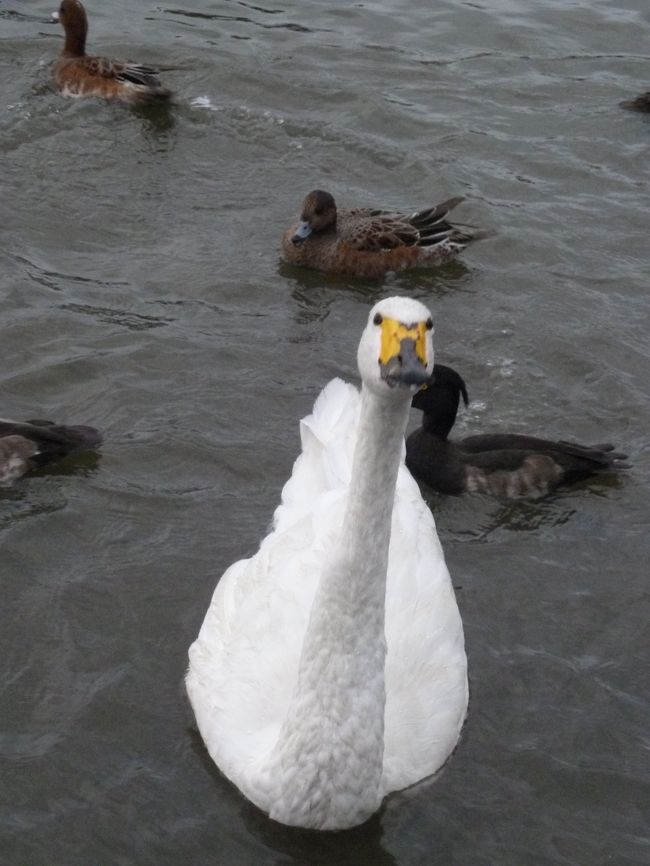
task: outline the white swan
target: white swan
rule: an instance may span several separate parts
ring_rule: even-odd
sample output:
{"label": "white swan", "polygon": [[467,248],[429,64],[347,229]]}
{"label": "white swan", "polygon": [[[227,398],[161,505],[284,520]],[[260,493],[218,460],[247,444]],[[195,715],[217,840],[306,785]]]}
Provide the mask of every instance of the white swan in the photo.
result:
{"label": "white swan", "polygon": [[345,829],[367,820],[388,792],[401,789],[435,772],[453,751],[466,714],[468,691],[462,623],[431,514],[403,463],[404,435],[412,394],[431,372],[434,361],[429,310],[417,301],[396,297],[380,301],[371,312],[357,352],[362,392],[336,379],[327,385],[315,403],[313,414],[301,422],[302,450],[275,514],[274,527],[253,557],[234,563],[220,579],[198,637],[191,648],[187,688],[200,731],[213,760],[252,802],[284,824],[321,829]]}

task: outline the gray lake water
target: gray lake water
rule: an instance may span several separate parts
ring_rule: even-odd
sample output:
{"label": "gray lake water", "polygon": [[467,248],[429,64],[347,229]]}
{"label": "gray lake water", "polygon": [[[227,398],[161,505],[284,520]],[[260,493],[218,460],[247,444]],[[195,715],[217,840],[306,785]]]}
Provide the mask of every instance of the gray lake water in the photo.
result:
{"label": "gray lake water", "polygon": [[[163,76],[178,96],[170,111],[138,111],[93,100],[65,100],[50,88],[50,63],[62,46],[59,27],[45,24],[51,3],[0,0],[0,313],[0,415],[94,424],[105,432],[102,453],[69,461],[0,493],[1,863],[5,866],[270,866],[274,864],[517,866],[650,863],[650,788],[648,587],[649,453],[650,119],[617,105],[650,87],[650,9],[646,0],[499,0],[491,3],[409,0],[345,3],[201,0],[168,9],[148,3],[88,2],[91,52],[185,66]],[[231,561],[255,552],[299,449],[298,422],[333,375],[356,380],[355,347],[372,302],[396,292],[418,296],[434,311],[437,359],[459,368],[474,400],[455,432],[507,429],[592,442],[612,440],[631,454],[631,472],[569,488],[542,500],[506,504],[483,498],[430,497],[463,615],[471,677],[470,712],[457,751],[438,778],[391,797],[369,824],[345,834],[311,834],[275,825],[242,799],[206,758],[182,685],[187,656],[218,578]],[[374,286],[290,269],[278,263],[278,238],[308,189],[329,188],[340,203],[417,209],[456,194],[467,196],[457,216],[497,232],[437,272],[394,276]]]}

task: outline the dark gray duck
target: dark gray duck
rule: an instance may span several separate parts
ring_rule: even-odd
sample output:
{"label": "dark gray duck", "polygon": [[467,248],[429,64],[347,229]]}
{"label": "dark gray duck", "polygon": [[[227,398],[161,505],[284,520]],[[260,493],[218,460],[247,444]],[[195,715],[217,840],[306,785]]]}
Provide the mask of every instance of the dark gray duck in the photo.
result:
{"label": "dark gray duck", "polygon": [[414,395],[411,405],[423,412],[422,426],[408,437],[406,444],[406,464],[415,477],[441,493],[454,494],[477,492],[510,498],[527,495],[540,496],[563,484],[586,478],[597,473],[629,468],[626,455],[615,451],[615,446],[608,443],[587,446],[564,441],[554,441],[527,435],[500,433],[475,435],[454,441],[447,439],[455,421],[461,395],[466,406],[469,402],[466,386],[460,375],[449,366],[435,364],[430,382]]}
{"label": "dark gray duck", "polygon": [[60,459],[74,452],[93,449],[100,445],[103,436],[94,428],[89,426],[73,426],[57,425],[50,421],[37,419],[18,421],[0,419],[0,487],[10,486],[16,479],[28,472]]}

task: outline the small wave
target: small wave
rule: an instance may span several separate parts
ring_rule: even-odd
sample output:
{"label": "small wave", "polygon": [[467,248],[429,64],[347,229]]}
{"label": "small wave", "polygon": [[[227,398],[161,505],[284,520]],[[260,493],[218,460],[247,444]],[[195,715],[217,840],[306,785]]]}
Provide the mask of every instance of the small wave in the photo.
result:
{"label": "small wave", "polygon": [[190,100],[190,105],[195,108],[212,111],[220,111],[222,110],[221,106],[215,105],[209,96],[203,95],[205,96],[197,96]]}

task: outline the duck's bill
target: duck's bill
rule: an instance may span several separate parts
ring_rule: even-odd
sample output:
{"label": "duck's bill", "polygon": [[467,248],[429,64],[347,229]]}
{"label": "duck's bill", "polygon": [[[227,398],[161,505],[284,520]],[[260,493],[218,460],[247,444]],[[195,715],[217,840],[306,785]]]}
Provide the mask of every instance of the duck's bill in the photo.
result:
{"label": "duck's bill", "polygon": [[312,230],[310,225],[307,221],[301,220],[298,225],[297,229],[292,237],[292,243],[297,245],[301,243],[311,234]]}

